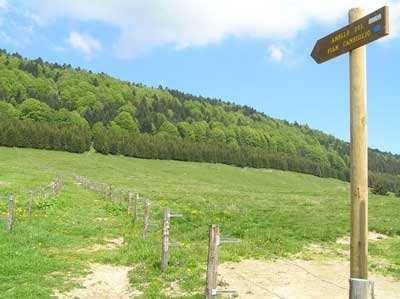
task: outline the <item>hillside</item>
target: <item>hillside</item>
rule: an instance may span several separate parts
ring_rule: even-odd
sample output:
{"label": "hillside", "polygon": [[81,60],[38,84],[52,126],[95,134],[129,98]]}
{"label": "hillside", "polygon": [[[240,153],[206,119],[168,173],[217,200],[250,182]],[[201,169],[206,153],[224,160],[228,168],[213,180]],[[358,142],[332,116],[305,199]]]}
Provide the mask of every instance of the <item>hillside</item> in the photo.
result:
{"label": "hillside", "polygon": [[[108,154],[119,154],[143,158],[225,163],[233,165],[288,170],[345,180],[349,180],[349,144],[324,133],[299,124],[271,118],[249,107],[213,99],[198,97],[165,88],[151,88],[138,84],[118,80],[103,73],[98,74],[64,65],[46,63],[42,59],[28,60],[17,54],[10,54],[0,51],[0,145],[61,150],[73,152],[86,152],[93,146],[97,152]],[[400,190],[400,156],[373,150],[369,150],[370,186],[382,181],[392,191]]]}
{"label": "hillside", "polygon": [[[338,180],[274,170],[240,168],[218,164],[148,160],[102,155],[91,152],[80,154],[51,151],[0,147],[0,195],[16,194],[17,203],[16,221],[12,233],[0,232],[0,298],[49,298],[57,290],[61,292],[73,289],[88,272],[91,264],[106,264],[122,270],[129,269],[129,286],[145,294],[145,298],[162,298],[162,293],[172,285],[190,298],[202,298],[207,251],[207,226],[212,223],[219,224],[222,236],[242,239],[240,244],[226,244],[220,248],[221,263],[249,258],[265,260],[286,258],[304,253],[310,245],[328,248],[335,259],[348,246],[335,243],[336,239],[346,235],[349,230],[348,184]],[[400,278],[400,257],[399,252],[400,219],[398,215],[400,201],[393,196],[383,197],[372,195],[369,203],[370,229],[391,237],[370,245],[370,270]],[[73,179],[73,174],[87,177],[93,181],[112,184],[114,188],[132,189],[151,201],[151,226],[148,238],[142,239],[142,218],[134,224],[126,209],[126,202],[119,204],[79,185]],[[166,274],[159,271],[161,230],[157,224],[161,223],[163,207],[170,207],[173,213],[180,213],[184,218],[173,218],[171,225],[171,240],[180,245],[171,247],[170,265]],[[26,214],[28,191],[46,185],[57,175],[63,175],[64,185],[58,197],[35,201],[31,219]],[[125,240],[120,247],[111,246],[104,240],[120,240]],[[6,203],[0,199],[0,215],[6,214]],[[313,259],[315,254],[307,253],[306,260]],[[341,274],[347,278],[347,272]]]}

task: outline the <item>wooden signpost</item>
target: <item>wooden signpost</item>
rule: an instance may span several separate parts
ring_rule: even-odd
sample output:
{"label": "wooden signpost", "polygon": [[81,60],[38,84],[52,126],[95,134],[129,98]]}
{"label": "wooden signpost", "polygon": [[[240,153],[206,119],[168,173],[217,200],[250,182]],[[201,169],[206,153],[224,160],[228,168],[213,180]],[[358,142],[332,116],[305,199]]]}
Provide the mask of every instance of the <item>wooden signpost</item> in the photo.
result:
{"label": "wooden signpost", "polygon": [[355,19],[347,26],[317,41],[311,55],[314,60],[318,63],[322,63],[343,54],[365,45],[389,34],[389,20],[388,7],[386,6],[368,15],[361,18]]}
{"label": "wooden signpost", "polygon": [[386,6],[366,16],[365,17],[361,8],[354,8],[349,11],[349,25],[317,41],[311,55],[317,63],[322,63],[345,53],[349,52],[350,76],[351,136],[351,224],[350,265],[350,284],[349,299],[368,299],[371,285],[368,279],[368,171],[367,120],[366,77],[366,49],[365,45],[389,34],[389,10]]}

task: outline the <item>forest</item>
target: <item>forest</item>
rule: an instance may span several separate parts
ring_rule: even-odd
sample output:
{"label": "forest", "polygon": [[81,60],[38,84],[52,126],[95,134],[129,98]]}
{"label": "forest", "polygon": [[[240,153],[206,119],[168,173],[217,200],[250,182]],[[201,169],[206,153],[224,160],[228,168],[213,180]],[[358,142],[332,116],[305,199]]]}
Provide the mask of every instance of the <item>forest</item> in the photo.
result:
{"label": "forest", "polygon": [[[12,54],[0,49],[0,146],[25,147],[84,153],[92,148],[101,153],[153,159],[168,159],[230,164],[242,167],[269,168],[295,171],[319,176],[349,180],[349,143],[317,130],[312,129],[305,125],[272,118],[251,108],[220,100],[195,96],[161,86],[154,88],[135,83],[122,81],[102,73],[95,73],[65,64],[49,63],[40,59],[30,60],[22,57],[17,53]],[[369,154],[370,185],[383,185],[391,191],[400,193],[400,156],[370,148]]]}

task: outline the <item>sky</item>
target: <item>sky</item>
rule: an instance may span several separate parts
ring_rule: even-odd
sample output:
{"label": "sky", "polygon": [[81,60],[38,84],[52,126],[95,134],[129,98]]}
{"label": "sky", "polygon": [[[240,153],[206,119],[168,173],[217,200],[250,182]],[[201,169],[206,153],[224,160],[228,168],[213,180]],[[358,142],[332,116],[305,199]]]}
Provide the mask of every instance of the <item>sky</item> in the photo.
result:
{"label": "sky", "polygon": [[346,25],[348,10],[353,7],[362,6],[367,14],[385,5],[390,5],[391,35],[367,46],[369,146],[400,154],[400,119],[398,115],[400,108],[399,86],[400,80],[400,0],[385,1],[375,0],[280,0],[48,0],[0,0],[0,48],[31,58],[42,57],[46,61],[70,64],[98,72],[104,72],[121,79],[151,86],[161,85],[191,93],[248,105],[273,117],[306,124],[345,140],[349,140],[349,78],[348,55],[344,55],[318,66],[309,56],[316,40]]}

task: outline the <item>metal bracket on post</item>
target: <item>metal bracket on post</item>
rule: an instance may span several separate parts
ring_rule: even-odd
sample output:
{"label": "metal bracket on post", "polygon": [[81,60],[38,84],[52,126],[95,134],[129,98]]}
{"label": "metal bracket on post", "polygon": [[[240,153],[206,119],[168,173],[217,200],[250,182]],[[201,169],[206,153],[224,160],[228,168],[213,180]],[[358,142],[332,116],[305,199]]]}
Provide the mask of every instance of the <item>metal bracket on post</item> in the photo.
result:
{"label": "metal bracket on post", "polygon": [[170,214],[170,218],[183,218],[183,215],[181,214]]}
{"label": "metal bracket on post", "polygon": [[236,294],[237,296],[238,292],[235,290],[212,290],[216,292],[215,293],[216,295],[221,294]]}
{"label": "metal bracket on post", "polygon": [[349,283],[350,283],[350,287],[349,298],[352,299],[375,299],[374,290],[374,282],[366,279],[352,278],[350,278]]}
{"label": "metal bracket on post", "polygon": [[219,237],[218,240],[218,245],[229,243],[239,243],[242,241],[239,239],[235,238]]}

